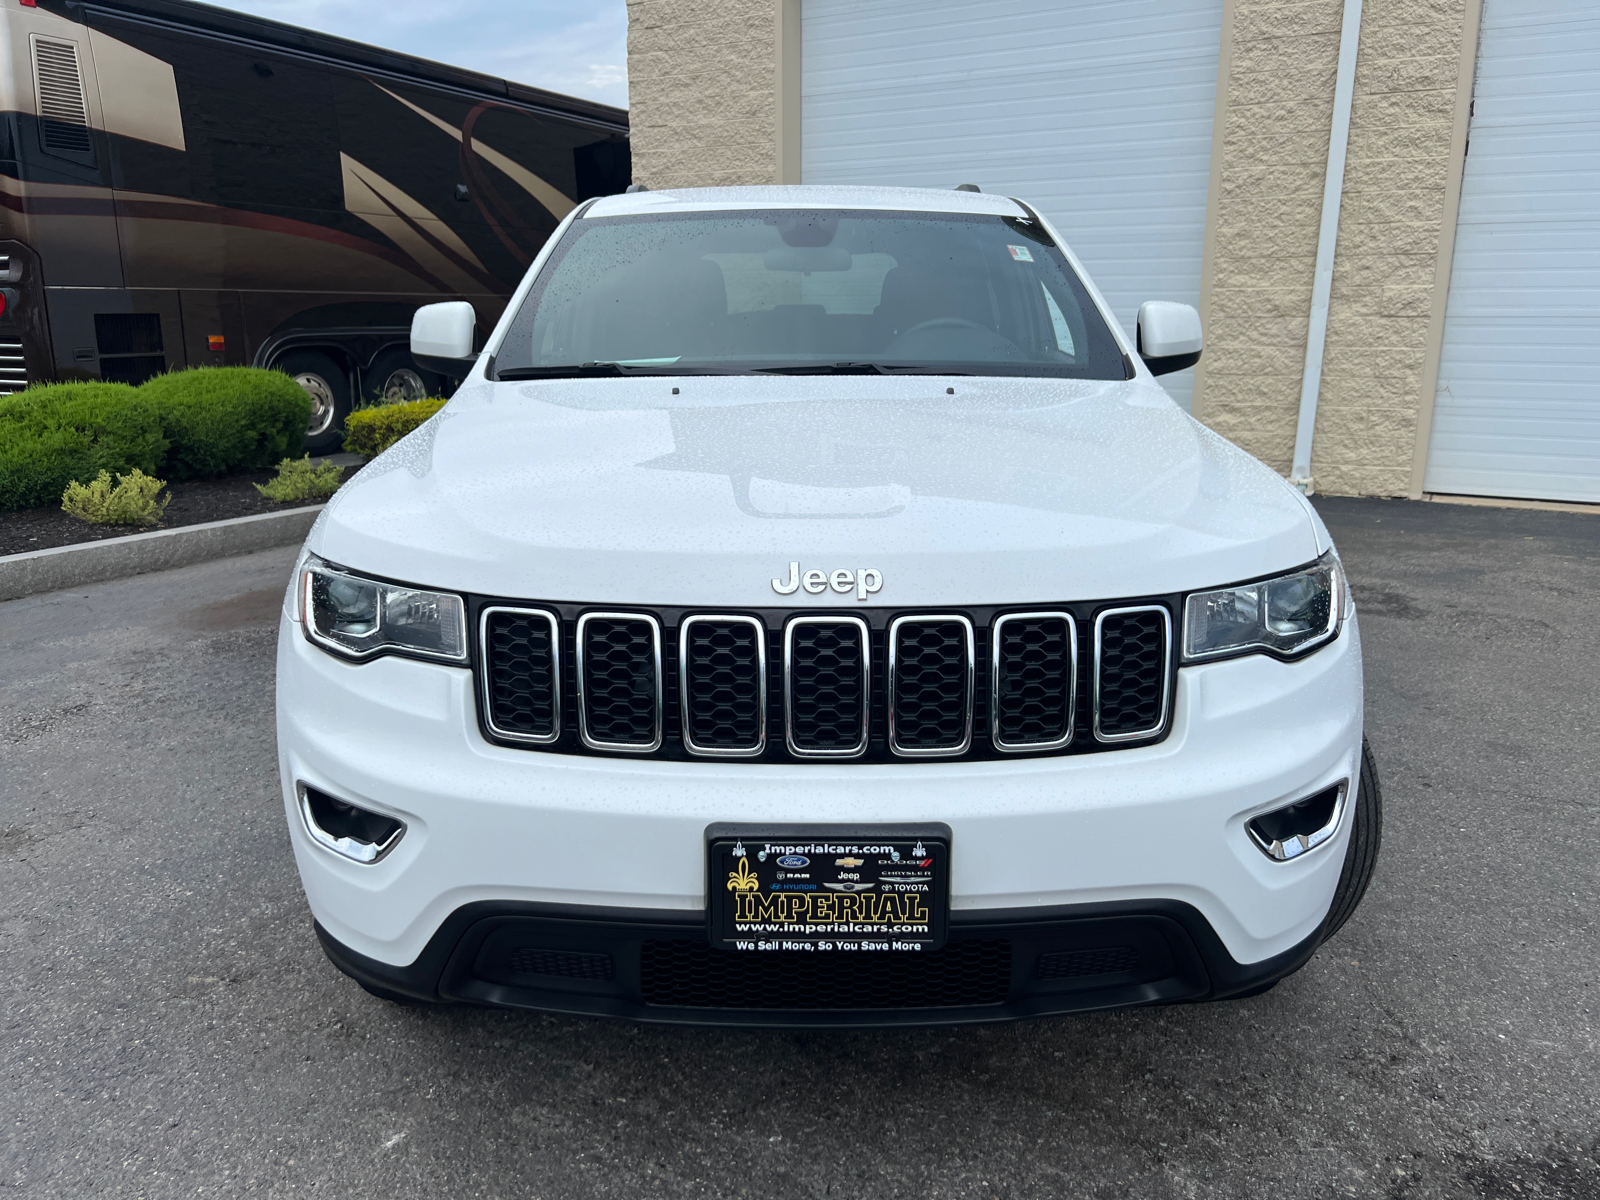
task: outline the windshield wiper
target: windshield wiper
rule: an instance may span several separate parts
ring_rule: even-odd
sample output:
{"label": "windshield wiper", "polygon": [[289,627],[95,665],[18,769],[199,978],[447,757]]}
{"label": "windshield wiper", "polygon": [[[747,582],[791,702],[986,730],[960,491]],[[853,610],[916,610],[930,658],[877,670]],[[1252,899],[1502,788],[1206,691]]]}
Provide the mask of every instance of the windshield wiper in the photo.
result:
{"label": "windshield wiper", "polygon": [[800,363],[776,366],[762,366],[748,368],[754,373],[769,373],[799,375],[826,374],[913,374],[967,375],[976,373],[968,370],[954,369],[941,365],[899,364],[864,361],[846,361],[831,363]]}
{"label": "windshield wiper", "polygon": [[697,366],[668,362],[591,361],[577,364],[520,366],[501,368],[495,375],[496,381],[625,376],[679,376],[747,374],[749,369],[737,367]]}

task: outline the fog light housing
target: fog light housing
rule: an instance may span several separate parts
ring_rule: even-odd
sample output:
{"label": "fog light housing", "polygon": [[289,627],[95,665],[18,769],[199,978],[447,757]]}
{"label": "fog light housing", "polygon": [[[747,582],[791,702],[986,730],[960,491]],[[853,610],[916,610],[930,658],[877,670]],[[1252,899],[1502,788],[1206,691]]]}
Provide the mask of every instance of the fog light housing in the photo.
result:
{"label": "fog light housing", "polygon": [[1337,831],[1343,812],[1348,783],[1342,781],[1311,796],[1250,819],[1246,824],[1246,830],[1257,848],[1274,861],[1286,863],[1329,841]]}
{"label": "fog light housing", "polygon": [[406,826],[399,820],[364,809],[329,795],[302,782],[297,785],[300,809],[307,832],[316,843],[332,853],[362,864],[376,863],[389,853],[403,836]]}

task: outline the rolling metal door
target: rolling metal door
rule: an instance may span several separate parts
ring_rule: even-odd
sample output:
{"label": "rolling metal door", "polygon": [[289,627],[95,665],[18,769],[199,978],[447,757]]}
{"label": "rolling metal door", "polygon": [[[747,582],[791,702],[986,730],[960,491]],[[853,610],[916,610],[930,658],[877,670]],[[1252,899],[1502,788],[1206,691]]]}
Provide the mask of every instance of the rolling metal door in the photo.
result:
{"label": "rolling metal door", "polygon": [[[803,0],[801,50],[801,165],[803,182],[950,187],[966,181],[1037,204],[1062,231],[1130,334],[1141,301],[1166,298],[1198,305],[1223,0]],[[1167,389],[1187,408],[1192,392],[1192,370],[1162,378]]]}
{"label": "rolling metal door", "polygon": [[1591,0],[1486,0],[1439,376],[1424,487],[1431,492],[1600,502],[1600,11]]}

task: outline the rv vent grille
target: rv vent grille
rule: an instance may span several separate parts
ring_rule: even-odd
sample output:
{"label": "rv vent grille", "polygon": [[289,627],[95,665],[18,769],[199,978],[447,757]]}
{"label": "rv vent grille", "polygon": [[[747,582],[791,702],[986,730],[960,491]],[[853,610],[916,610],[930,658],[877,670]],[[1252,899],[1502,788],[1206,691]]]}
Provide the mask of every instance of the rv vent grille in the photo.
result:
{"label": "rv vent grille", "polygon": [[87,127],[89,123],[76,44],[36,36],[33,40],[35,75],[39,115],[42,125],[42,139],[46,149],[87,153],[91,148]]}

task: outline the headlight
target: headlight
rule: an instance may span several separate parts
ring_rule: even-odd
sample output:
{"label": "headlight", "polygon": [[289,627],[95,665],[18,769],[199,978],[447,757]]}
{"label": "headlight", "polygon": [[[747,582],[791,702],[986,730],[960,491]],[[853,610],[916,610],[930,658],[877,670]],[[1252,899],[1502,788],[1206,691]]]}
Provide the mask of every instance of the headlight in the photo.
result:
{"label": "headlight", "polygon": [[379,582],[346,573],[310,555],[303,564],[300,584],[301,618],[308,639],[343,657],[366,659],[382,653],[394,653],[427,659],[462,663],[466,661],[465,607],[460,596]]}
{"label": "headlight", "polygon": [[1187,598],[1185,612],[1184,661],[1192,662],[1245,652],[1260,651],[1293,658],[1336,636],[1346,609],[1346,587],[1338,558],[1331,551],[1311,567],[1272,579],[1225,589],[1193,594]]}

